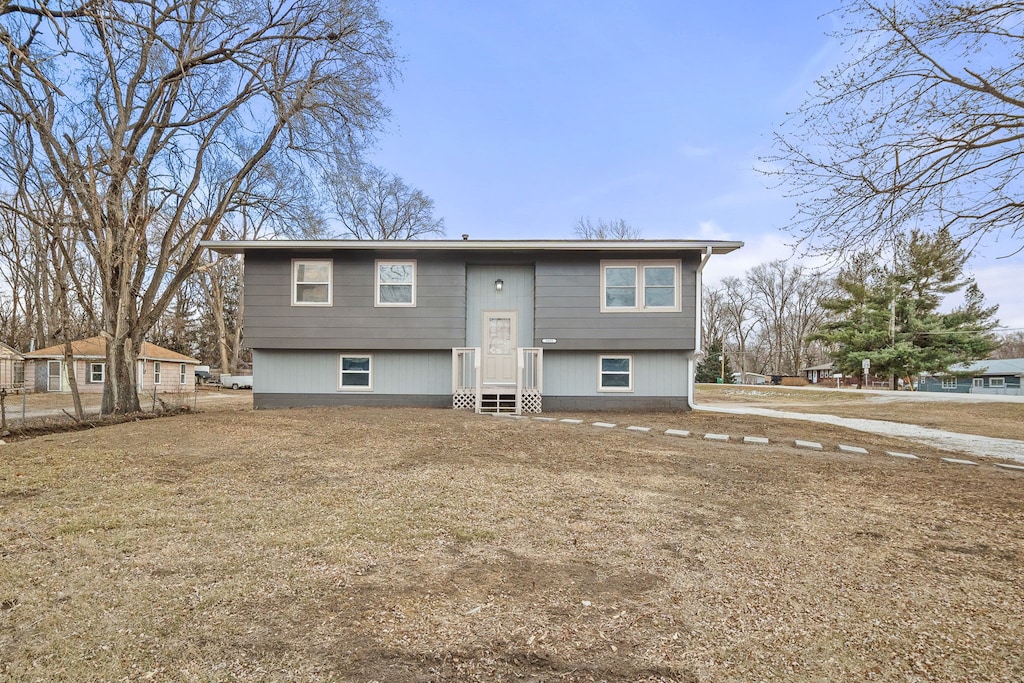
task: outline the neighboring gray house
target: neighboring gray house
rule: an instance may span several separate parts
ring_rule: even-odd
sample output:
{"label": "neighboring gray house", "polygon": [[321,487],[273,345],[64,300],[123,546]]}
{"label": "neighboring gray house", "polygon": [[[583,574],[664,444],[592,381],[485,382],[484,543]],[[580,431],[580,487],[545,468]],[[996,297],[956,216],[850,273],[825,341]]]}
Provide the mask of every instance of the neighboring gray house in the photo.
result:
{"label": "neighboring gray house", "polygon": [[978,361],[951,366],[948,373],[922,376],[918,384],[918,390],[934,392],[990,394],[1003,395],[1024,395],[1022,388],[1022,376],[1024,376],[1024,359],[998,359]]}
{"label": "neighboring gray house", "polygon": [[245,343],[253,353],[254,405],[258,408],[322,405],[446,406],[492,412],[533,412],[574,409],[676,409],[690,406],[695,349],[700,348],[700,273],[712,254],[725,254],[743,246],[740,242],[672,240],[668,241],[340,241],[210,241],[203,245],[225,255],[244,254]]}

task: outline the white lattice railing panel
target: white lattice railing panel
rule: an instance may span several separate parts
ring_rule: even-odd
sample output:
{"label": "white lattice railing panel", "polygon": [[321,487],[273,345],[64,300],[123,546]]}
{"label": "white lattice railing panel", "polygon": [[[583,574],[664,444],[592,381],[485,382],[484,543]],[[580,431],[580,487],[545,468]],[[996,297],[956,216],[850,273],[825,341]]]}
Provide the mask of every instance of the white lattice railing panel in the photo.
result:
{"label": "white lattice railing panel", "polygon": [[453,393],[453,409],[458,410],[476,410],[476,395],[475,390],[464,390]]}
{"label": "white lattice railing panel", "polygon": [[523,389],[520,398],[520,404],[522,413],[542,413],[542,396],[540,392],[528,389]]}

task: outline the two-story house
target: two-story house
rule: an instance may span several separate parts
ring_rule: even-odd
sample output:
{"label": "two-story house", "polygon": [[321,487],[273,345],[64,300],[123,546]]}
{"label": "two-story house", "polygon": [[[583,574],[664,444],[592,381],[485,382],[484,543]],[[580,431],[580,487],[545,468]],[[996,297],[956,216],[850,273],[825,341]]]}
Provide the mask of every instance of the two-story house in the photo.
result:
{"label": "two-story house", "polygon": [[499,412],[604,409],[678,409],[690,406],[695,349],[699,349],[701,272],[713,254],[726,254],[742,246],[740,242],[675,240],[657,241],[461,241],[218,241],[203,244],[223,255],[244,255],[244,338],[253,355],[255,408],[324,405],[441,406]]}

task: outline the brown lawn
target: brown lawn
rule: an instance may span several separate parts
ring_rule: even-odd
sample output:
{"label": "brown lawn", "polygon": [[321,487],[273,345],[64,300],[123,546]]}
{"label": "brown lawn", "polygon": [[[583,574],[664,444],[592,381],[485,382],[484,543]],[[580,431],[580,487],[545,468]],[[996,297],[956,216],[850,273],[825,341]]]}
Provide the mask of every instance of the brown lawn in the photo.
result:
{"label": "brown lawn", "polygon": [[862,394],[848,391],[838,392],[825,389],[811,391],[770,387],[700,385],[694,395],[699,404],[729,406],[744,405],[793,412],[804,412],[836,415],[841,417],[885,420],[963,433],[1010,439],[1024,439],[1024,402],[984,402],[953,400],[941,400],[934,396],[915,396],[907,392],[868,393]]}
{"label": "brown lawn", "polygon": [[[91,681],[1011,681],[1024,679],[1024,473],[984,465],[965,467],[941,463],[940,452],[903,442],[802,423],[701,414],[578,415],[621,424],[617,429],[482,416],[443,410],[314,409],[271,411],[212,411],[34,438],[0,446],[0,680]],[[666,428],[771,436],[774,445],[718,444],[657,433]],[[822,453],[799,451],[785,441],[813,435],[827,447]],[[865,446],[868,456],[842,455],[833,448],[839,442]],[[922,460],[910,463],[879,454],[886,449],[915,452]],[[625,431],[628,423],[657,428],[647,434]]]}

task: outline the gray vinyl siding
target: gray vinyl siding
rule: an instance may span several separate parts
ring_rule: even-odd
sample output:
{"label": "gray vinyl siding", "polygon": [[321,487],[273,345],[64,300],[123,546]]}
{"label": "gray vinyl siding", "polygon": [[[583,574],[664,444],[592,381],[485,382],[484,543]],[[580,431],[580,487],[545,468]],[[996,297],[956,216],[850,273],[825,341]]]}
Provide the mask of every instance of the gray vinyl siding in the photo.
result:
{"label": "gray vinyl siding", "polygon": [[[545,350],[543,357],[543,393],[545,402],[551,397],[600,397],[615,403],[615,397],[687,397],[687,352],[641,351],[627,352],[603,350],[599,352],[557,352]],[[631,355],[633,359],[633,392],[614,392],[598,391],[599,379],[599,358],[603,355]]]}
{"label": "gray vinyl siding", "polygon": [[[379,349],[450,349],[464,344],[466,330],[465,267],[462,257],[416,253],[383,255],[388,260],[416,260],[417,300],[415,307],[374,307],[374,262],[380,255],[372,253],[330,252],[309,254],[251,252],[245,258],[245,345],[254,349],[347,349],[368,351]],[[333,306],[291,306],[291,268],[292,258],[333,260]]]}
{"label": "gray vinyl siding", "polygon": [[354,350],[355,355],[363,352],[372,355],[372,392],[342,391],[338,389],[340,356],[350,351],[330,350],[267,350],[253,349],[254,394],[363,394],[386,395],[446,395],[451,402],[452,351],[376,351],[365,349]]}
{"label": "gray vinyl siding", "polygon": [[[514,265],[467,265],[467,277],[466,346],[477,347],[482,346],[483,311],[517,311],[517,345],[523,347],[534,346],[533,320],[534,314],[534,270],[532,266]],[[501,293],[496,291],[495,282],[498,278],[504,282]]]}
{"label": "gray vinyl siding", "polygon": [[[681,252],[677,254],[638,254],[625,259],[620,255],[609,256],[599,254],[557,255],[539,254],[536,263],[535,345],[554,350],[591,350],[614,351],[641,350],[693,350],[695,335],[696,266],[700,257],[692,252]],[[677,259],[682,260],[681,283],[681,312],[601,313],[600,264],[603,257],[616,260],[654,260]],[[556,339],[554,343],[543,344],[543,339]]]}

